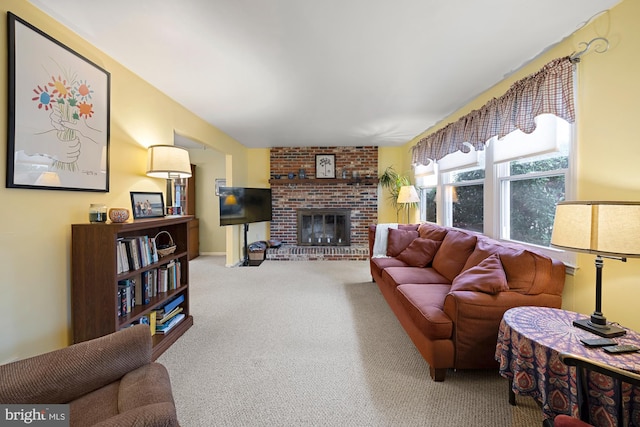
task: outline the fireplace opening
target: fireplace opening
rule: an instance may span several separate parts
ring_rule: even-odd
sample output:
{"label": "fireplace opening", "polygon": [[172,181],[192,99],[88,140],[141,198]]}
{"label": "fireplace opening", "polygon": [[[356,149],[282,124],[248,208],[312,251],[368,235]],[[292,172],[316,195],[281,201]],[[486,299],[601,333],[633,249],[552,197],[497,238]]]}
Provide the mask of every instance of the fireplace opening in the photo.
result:
{"label": "fireplace opening", "polygon": [[299,209],[297,212],[297,244],[301,246],[350,246],[350,209]]}

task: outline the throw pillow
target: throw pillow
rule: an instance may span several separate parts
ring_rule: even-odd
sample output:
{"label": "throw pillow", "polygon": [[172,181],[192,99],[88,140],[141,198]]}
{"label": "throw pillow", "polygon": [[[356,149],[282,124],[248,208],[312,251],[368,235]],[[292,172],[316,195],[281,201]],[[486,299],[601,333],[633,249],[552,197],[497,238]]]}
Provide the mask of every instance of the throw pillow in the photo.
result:
{"label": "throw pillow", "polygon": [[509,289],[505,272],[498,254],[493,254],[485,259],[477,265],[468,269],[457,276],[452,282],[451,291],[464,290],[481,292],[489,294],[495,294]]}
{"label": "throw pillow", "polygon": [[413,240],[396,258],[411,266],[420,267],[426,267],[433,259],[441,244],[441,242],[429,239],[417,237]]}
{"label": "throw pillow", "polygon": [[387,256],[394,257],[400,254],[403,250],[407,248],[412,241],[419,236],[419,232],[415,230],[389,229],[388,237],[387,250]]}
{"label": "throw pillow", "polygon": [[419,226],[418,231],[421,238],[427,238],[438,241],[443,241],[448,231],[445,227],[436,224],[428,223],[423,223]]}

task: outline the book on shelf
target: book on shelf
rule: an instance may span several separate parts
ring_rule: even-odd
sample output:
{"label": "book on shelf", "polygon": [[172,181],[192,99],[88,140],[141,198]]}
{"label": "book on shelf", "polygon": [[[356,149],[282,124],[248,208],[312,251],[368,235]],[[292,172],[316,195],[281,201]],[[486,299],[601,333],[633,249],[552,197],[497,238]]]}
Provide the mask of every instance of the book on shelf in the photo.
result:
{"label": "book on shelf", "polygon": [[136,305],[144,305],[149,304],[150,300],[150,291],[149,274],[142,274],[139,280],[135,281],[135,299]]}
{"label": "book on shelf", "polygon": [[135,270],[141,268],[137,240],[133,237],[123,237],[122,240],[124,244],[129,265]]}
{"label": "book on shelf", "polygon": [[155,243],[155,239],[145,235],[144,235],[119,238],[118,240],[122,242],[124,249],[123,256],[126,255],[127,261],[130,267],[128,271],[132,268],[135,270],[142,268],[159,261],[157,250]]}
{"label": "book on shelf", "polygon": [[124,316],[130,313],[135,305],[135,279],[126,279],[118,282],[118,302],[117,312],[119,317]]}
{"label": "book on shelf", "polygon": [[[164,324],[183,311],[182,307],[178,306],[171,311],[165,314],[162,312],[155,312],[156,314],[156,324]],[[158,313],[160,313],[160,316],[158,316]]]}
{"label": "book on shelf", "polygon": [[150,328],[151,334],[152,336],[155,335],[156,331],[156,313],[157,312],[153,311],[148,315]]}
{"label": "book on shelf", "polygon": [[168,313],[170,312],[185,300],[185,298],[184,294],[180,294],[175,298],[170,301],[162,307],[163,314],[164,313]]}
{"label": "book on shelf", "polygon": [[130,269],[125,243],[122,238],[118,238],[116,246],[117,256],[116,258],[117,262],[117,272],[118,274],[130,271],[131,267]]}
{"label": "book on shelf", "polygon": [[165,334],[167,333],[178,324],[185,318],[185,314],[184,313],[180,313],[175,316],[169,321],[163,324],[157,324],[156,327],[156,333],[159,334]]}

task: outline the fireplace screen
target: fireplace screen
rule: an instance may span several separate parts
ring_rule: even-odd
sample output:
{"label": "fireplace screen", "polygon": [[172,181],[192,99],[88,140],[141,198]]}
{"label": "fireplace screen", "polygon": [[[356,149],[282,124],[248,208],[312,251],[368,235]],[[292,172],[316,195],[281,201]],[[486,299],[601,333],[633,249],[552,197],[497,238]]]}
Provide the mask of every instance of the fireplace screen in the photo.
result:
{"label": "fireplace screen", "polygon": [[297,227],[298,245],[331,246],[346,246],[350,245],[350,209],[302,209],[297,211]]}

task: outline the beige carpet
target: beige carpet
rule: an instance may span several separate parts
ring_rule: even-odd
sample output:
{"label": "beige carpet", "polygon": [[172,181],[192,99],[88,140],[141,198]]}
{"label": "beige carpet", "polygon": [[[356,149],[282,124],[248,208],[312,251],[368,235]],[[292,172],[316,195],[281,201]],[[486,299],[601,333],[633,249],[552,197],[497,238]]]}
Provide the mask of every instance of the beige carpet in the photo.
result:
{"label": "beige carpet", "polygon": [[225,268],[223,257],[200,256],[190,263],[190,309],[196,324],[158,359],[170,373],[181,426],[515,426],[520,427],[541,426],[542,414],[532,399],[518,397],[518,407],[508,405],[508,382],[492,371],[448,371],[446,382],[436,383],[430,379],[427,365],[397,322],[370,276],[367,261],[267,261],[258,267]]}

